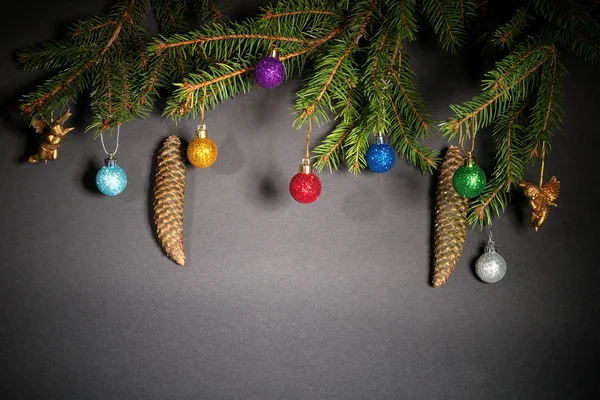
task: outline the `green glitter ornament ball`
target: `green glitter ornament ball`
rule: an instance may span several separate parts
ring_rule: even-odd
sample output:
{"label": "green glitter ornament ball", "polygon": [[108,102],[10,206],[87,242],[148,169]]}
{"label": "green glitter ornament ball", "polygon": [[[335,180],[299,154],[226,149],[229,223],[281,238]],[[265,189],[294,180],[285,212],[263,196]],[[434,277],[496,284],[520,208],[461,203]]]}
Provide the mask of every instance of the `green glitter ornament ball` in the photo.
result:
{"label": "green glitter ornament ball", "polygon": [[455,190],[460,196],[467,198],[472,198],[477,196],[484,190],[486,183],[486,178],[485,174],[481,168],[474,164],[474,160],[469,159],[466,164],[457,169],[453,176],[452,184]]}

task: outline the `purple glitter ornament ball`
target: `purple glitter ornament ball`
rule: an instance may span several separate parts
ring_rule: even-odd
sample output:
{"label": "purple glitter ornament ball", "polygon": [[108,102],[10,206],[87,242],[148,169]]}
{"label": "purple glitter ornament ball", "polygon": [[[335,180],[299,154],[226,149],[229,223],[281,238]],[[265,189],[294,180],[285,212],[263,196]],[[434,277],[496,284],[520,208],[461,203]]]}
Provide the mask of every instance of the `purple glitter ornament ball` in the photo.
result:
{"label": "purple glitter ornament ball", "polygon": [[256,82],[261,86],[265,88],[274,88],[280,85],[285,79],[285,68],[282,62],[277,57],[269,56],[260,60],[255,66],[254,75]]}

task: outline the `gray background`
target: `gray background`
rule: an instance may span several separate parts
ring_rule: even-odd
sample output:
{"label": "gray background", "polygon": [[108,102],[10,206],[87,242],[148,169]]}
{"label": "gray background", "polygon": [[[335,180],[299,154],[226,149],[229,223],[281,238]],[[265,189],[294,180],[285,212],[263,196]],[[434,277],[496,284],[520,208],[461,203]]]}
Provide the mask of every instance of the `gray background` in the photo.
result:
{"label": "gray background", "polygon": [[[323,196],[313,205],[299,205],[290,197],[287,186],[303,156],[304,133],[293,129],[291,108],[299,81],[290,81],[274,91],[255,89],[248,95],[231,100],[207,114],[207,124],[221,154],[212,169],[188,169],[185,211],[185,243],[189,263],[182,269],[166,258],[154,238],[149,198],[155,153],[161,140],[173,133],[191,140],[196,122],[187,120],[178,127],[158,115],[123,126],[119,159],[130,180],[126,192],[113,199],[95,193],[93,179],[104,157],[100,143],[82,131],[89,117],[83,111],[73,120],[77,129],[63,142],[58,160],[45,166],[22,163],[36,136],[17,110],[17,98],[38,84],[45,73],[22,72],[15,61],[14,51],[38,41],[56,39],[70,21],[103,11],[104,1],[83,2],[60,0],[50,2],[18,1],[0,23],[0,96],[3,114],[0,123],[0,339],[0,392],[5,399],[587,399],[600,395],[593,381],[599,377],[594,362],[598,354],[598,253],[596,232],[599,222],[597,102],[600,85],[596,69],[570,58],[564,94],[566,117],[547,163],[547,177],[558,175],[563,189],[546,225],[537,233],[526,227],[529,209],[521,195],[494,227],[494,235],[509,268],[506,277],[496,285],[482,284],[471,270],[486,233],[470,229],[461,261],[447,284],[439,290],[429,286],[433,178],[421,175],[401,160],[389,174],[321,173]],[[476,93],[478,84],[468,57],[443,54],[433,42],[414,47],[413,64],[432,113],[438,120],[449,116],[448,104],[464,101]],[[258,12],[257,4],[224,4],[233,18]],[[485,155],[490,142],[482,137],[478,145],[480,164],[490,173],[493,160]],[[441,150],[446,143],[438,137],[430,143]],[[527,177],[536,181],[537,167]]]}

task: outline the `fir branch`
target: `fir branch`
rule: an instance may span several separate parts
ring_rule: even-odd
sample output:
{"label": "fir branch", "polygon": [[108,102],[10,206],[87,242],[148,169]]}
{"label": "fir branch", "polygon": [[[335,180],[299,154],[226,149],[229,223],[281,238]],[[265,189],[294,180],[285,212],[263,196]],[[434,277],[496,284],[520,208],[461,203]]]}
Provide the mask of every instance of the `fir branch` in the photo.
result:
{"label": "fir branch", "polygon": [[203,88],[220,82],[246,73],[254,70],[254,67],[245,67],[230,72],[224,75],[216,77],[212,79],[204,81],[200,83],[192,85],[188,82],[183,82],[184,91],[187,95],[185,103],[188,107],[194,106],[192,100],[194,96],[195,92]]}
{"label": "fir branch", "polygon": [[106,91],[107,103],[106,101],[107,108],[107,112],[108,116],[106,120],[102,121],[102,125],[100,126],[100,130],[103,130],[109,128],[111,122],[109,118],[113,113],[112,91],[111,90],[111,75],[109,69],[109,64],[105,59],[104,64],[104,68],[106,76]]}
{"label": "fir branch", "polygon": [[[388,124],[387,111],[385,107],[384,94],[389,83],[389,79],[387,71],[390,67],[389,57],[390,49],[390,43],[389,30],[382,26],[381,28],[372,39],[370,44],[366,62],[363,67],[364,71],[362,78],[359,82],[362,90],[362,95],[368,103],[362,112],[366,119],[366,123],[370,131],[380,132],[384,132]],[[344,110],[348,120],[353,120],[356,116],[347,114],[346,110],[354,99],[348,98],[348,103]]]}
{"label": "fir branch", "polygon": [[476,131],[490,124],[510,103],[512,98],[522,98],[527,91],[512,93],[520,84],[529,79],[547,62],[555,56],[556,46],[539,47],[536,53],[546,50],[537,58],[541,58],[529,68],[522,73],[513,69],[511,71],[516,71],[508,84],[497,85],[499,79],[505,80],[509,76],[503,73],[503,68],[510,64],[511,59],[516,58],[515,54],[509,56],[499,63],[496,69],[487,74],[492,78],[486,85],[487,90],[463,106],[451,106],[457,117],[439,125],[444,134],[452,139],[457,134],[463,135],[463,130],[466,131],[468,137]]}
{"label": "fir branch", "polygon": [[[109,39],[104,48],[101,52],[100,54],[101,56],[105,54],[110,48],[114,42],[118,37],[120,32],[123,27],[124,20],[128,20],[128,12],[126,11],[123,15],[122,19],[119,21],[114,30],[112,35]],[[131,5],[133,6],[135,0],[132,0]]]}
{"label": "fir branch", "polygon": [[316,106],[321,100],[329,88],[330,85],[338,71],[342,63],[350,54],[354,50],[355,46],[349,46],[346,50],[337,60],[328,78],[318,94],[309,106],[304,110],[300,116],[300,119],[304,120],[308,116],[309,116],[313,113]]}
{"label": "fir branch", "polygon": [[465,21],[465,7],[464,0],[459,0],[459,6],[461,17],[462,20]]}
{"label": "fir branch", "polygon": [[31,116],[33,113],[40,112],[47,102],[61,92],[68,88],[75,80],[79,78],[91,67],[100,61],[110,49],[119,36],[123,27],[124,22],[126,21],[132,11],[137,0],[130,0],[129,4],[124,9],[118,22],[114,26],[114,30],[104,46],[97,56],[93,57],[79,68],[66,70],[63,79],[50,80],[36,92],[26,97],[30,100],[21,104],[21,109]]}
{"label": "fir branch", "polygon": [[[20,108],[29,115],[31,115],[35,112],[39,112],[43,105],[51,98],[60,92],[66,89],[87,70],[96,63],[96,60],[92,59],[79,68],[68,70],[65,71],[67,76],[62,79],[55,79],[56,83],[55,85],[52,79],[48,82],[53,86],[47,93],[40,96],[35,96],[31,101],[21,104]],[[56,78],[62,78],[60,74]],[[40,90],[46,89],[44,86]]]}
{"label": "fir branch", "polygon": [[365,168],[366,160],[362,160],[362,156],[366,149],[366,143],[368,139],[369,134],[365,135],[366,129],[364,129],[359,136],[352,146],[356,148],[356,150],[354,153],[354,161],[350,169],[353,173],[357,174],[363,169]]}
{"label": "fir branch", "polygon": [[482,226],[491,219],[492,214],[499,215],[501,211],[505,209],[510,199],[511,191],[520,183],[523,178],[528,158],[526,152],[529,132],[525,124],[526,120],[525,111],[528,105],[528,100],[513,106],[499,119],[493,134],[496,144],[496,165],[491,179],[480,196],[469,204],[468,223],[473,226],[478,223]]}
{"label": "fir branch", "polygon": [[[254,70],[254,66],[243,66],[233,69],[226,67],[224,63],[221,63],[223,73],[210,79],[203,80],[201,76],[198,83],[193,83],[184,81],[175,92],[173,97],[175,100],[168,107],[168,115],[179,118],[186,115],[197,106],[195,99],[197,99],[197,92],[211,86],[246,74]],[[305,43],[305,47],[300,50],[290,54],[282,55],[279,57],[282,62],[301,56],[315,49],[330,40],[341,32],[342,27],[337,27],[326,35],[322,37]],[[212,92],[211,88],[206,90],[208,93]],[[167,55],[163,52],[161,56]]]}
{"label": "fir branch", "polygon": [[429,125],[431,119],[426,112],[424,100],[417,90],[414,73],[411,69],[407,60],[408,56],[402,47],[402,41],[400,33],[394,40],[391,50],[391,58],[386,68],[385,79],[392,79],[390,90],[396,100],[396,106],[401,119],[404,121],[404,125],[409,125],[417,137],[425,137],[429,136]]}
{"label": "fir branch", "polygon": [[150,78],[146,84],[144,89],[140,98],[140,103],[145,106],[148,96],[155,91],[155,87],[162,71],[165,62],[167,57],[166,53],[159,57],[155,67],[150,69],[150,71],[153,71]]}
{"label": "fir branch", "polygon": [[397,58],[399,57],[400,53],[403,49],[402,41],[400,37],[398,37],[395,44],[393,54],[391,60],[392,65],[397,63],[396,62]]}
{"label": "fir branch", "polygon": [[417,24],[417,17],[416,19],[417,9],[416,0],[400,0],[398,1],[393,1],[387,6],[391,9],[390,14],[393,20],[398,21],[398,33],[403,39],[416,40]]}
{"label": "fir branch", "polygon": [[506,171],[506,185],[512,185],[520,182],[514,182],[513,177],[511,174],[511,164],[513,156],[514,151],[511,145],[513,141],[514,126],[522,115],[525,109],[528,105],[527,100],[515,113],[509,120],[507,125],[507,129],[506,148],[507,146],[506,155],[507,164]]}
{"label": "fir branch", "polygon": [[145,68],[148,66],[149,60],[146,54],[145,47],[142,41],[141,35],[137,28],[136,24],[135,23],[132,18],[129,17],[128,20],[131,25],[131,26],[135,33],[134,34],[137,47],[138,48],[143,67]]}
{"label": "fir branch", "polygon": [[126,111],[130,111],[134,110],[130,99],[130,95],[129,77],[128,67],[126,61],[125,55],[123,53],[123,48],[119,46],[120,66],[121,70],[123,73],[123,91],[120,97],[122,101]]}
{"label": "fir branch", "polygon": [[315,154],[317,161],[315,162],[315,166],[319,171],[323,170],[324,166],[328,165],[331,173],[333,169],[337,169],[339,165],[339,154],[342,145],[350,132],[354,129],[358,122],[359,121],[354,121],[353,123],[349,124],[340,123],[334,130],[322,143],[313,150],[313,154]]}
{"label": "fir branch", "polygon": [[559,127],[561,123],[562,112],[560,84],[560,78],[564,73],[564,67],[559,63],[558,57],[554,57],[551,64],[546,67],[542,73],[539,85],[536,102],[532,110],[532,115],[530,124],[530,128],[534,138],[529,147],[529,154],[530,158],[535,158],[539,156],[539,146],[550,138],[550,126]]}
{"label": "fir branch", "polygon": [[54,42],[43,43],[19,52],[17,55],[18,61],[25,70],[65,68],[72,66],[82,60],[86,60],[94,56],[97,51],[97,46],[83,44],[78,46],[73,46],[71,42],[67,40],[62,40]]}
{"label": "fir branch", "polygon": [[360,124],[351,129],[344,140],[343,149],[345,155],[346,163],[350,172],[354,173],[355,175],[360,173],[362,169],[367,167],[365,154],[367,149],[369,133],[368,126],[366,126],[363,119]]}
{"label": "fir branch", "polygon": [[219,20],[225,19],[226,18],[224,14],[219,10],[215,2],[211,2],[210,5],[210,7],[213,13],[214,17],[214,19]]}
{"label": "fir branch", "polygon": [[574,34],[577,38],[571,38],[571,48],[577,55],[581,57],[586,61],[592,64],[600,64],[600,35],[597,36],[596,42],[593,37],[581,31],[575,31]]}
{"label": "fir branch", "polygon": [[[320,84],[321,88],[307,105],[301,104],[300,106],[302,109],[298,110],[299,105],[298,102],[295,108],[300,112],[295,125],[303,125],[306,118],[312,116],[317,106],[321,101],[330,87],[343,62],[351,55],[358,45],[359,41],[362,37],[373,13],[373,10],[377,1],[375,0],[371,0],[368,9],[359,17],[363,22],[352,39],[351,43],[337,59],[330,71],[329,75],[325,81]],[[312,84],[316,83],[313,79]]]}
{"label": "fir branch", "polygon": [[[411,109],[413,113],[417,118],[425,131],[429,130],[429,126],[425,119],[421,114],[420,110],[418,110],[413,101],[408,94],[401,81],[398,73],[393,73],[392,75],[398,86],[401,90],[403,96],[409,104]],[[402,64],[402,61],[399,62]]]}
{"label": "fir branch", "polygon": [[[486,217],[491,216],[488,208],[493,201],[500,201],[504,202],[499,198],[500,192],[504,187],[503,185],[499,185],[495,187],[491,193],[484,196],[480,197],[481,205],[477,206],[473,208],[469,209],[470,214],[477,216],[477,221],[482,225],[485,223]],[[469,216],[468,219],[469,224],[474,225],[473,218]],[[479,205],[479,202],[474,203]]]}
{"label": "fir branch", "polygon": [[[445,29],[450,38],[451,42],[456,43],[456,37],[454,33],[451,25],[450,22],[446,21],[444,22],[445,28]],[[442,20],[446,20],[446,14],[440,2],[440,0],[435,0],[431,1],[437,6],[437,12],[439,13],[440,17]]]}
{"label": "fir branch", "polygon": [[381,82],[376,79],[377,71],[378,66],[383,48],[386,43],[386,40],[390,31],[384,29],[382,37],[379,42],[376,52],[375,52],[373,65],[371,69],[371,82],[374,87],[381,85]]}
{"label": "fir branch", "polygon": [[[243,75],[254,70],[253,66],[248,67],[244,67],[236,69],[219,76],[193,84],[187,81],[180,85],[179,85],[182,89],[178,92],[185,95],[183,102],[179,104],[184,106],[179,110],[173,109],[168,113],[171,115],[183,115],[190,111],[196,105],[197,101],[196,102],[197,97],[196,93],[203,88]],[[296,57],[311,50],[308,48],[289,55],[280,57],[280,60],[284,61],[291,58]]]}
{"label": "fir branch", "polygon": [[165,50],[183,46],[198,45],[203,45],[209,42],[226,40],[237,39],[256,39],[274,41],[285,42],[306,43],[306,40],[302,38],[298,38],[272,35],[250,34],[231,34],[227,35],[208,37],[203,36],[193,39],[180,41],[176,42],[168,43],[157,41],[155,48],[156,55],[160,55]]}
{"label": "fir branch", "polygon": [[466,19],[473,15],[476,6],[474,2],[470,0],[427,0],[423,2],[423,12],[431,24],[434,30],[439,37],[442,46],[446,51],[455,52],[465,44],[467,40],[466,25]]}
{"label": "fir branch", "polygon": [[337,18],[341,18],[341,16],[336,13],[332,11],[320,10],[307,10],[293,11],[278,13],[274,13],[270,10],[266,10],[265,15],[260,19],[265,20],[270,20],[289,16],[302,15],[322,15],[333,16]]}
{"label": "fir branch", "polygon": [[348,113],[348,110],[352,107],[353,93],[356,87],[356,83],[350,78],[348,78],[349,89],[348,90],[347,99],[345,105],[344,105],[342,113]]}
{"label": "fir branch", "polygon": [[[456,38],[451,25],[450,23],[446,21],[445,24],[445,28],[447,32],[450,37],[451,41],[455,42]],[[446,14],[441,4],[440,5],[440,0],[433,0],[437,7],[437,10],[440,15],[440,16],[444,21],[446,18]]]}
{"label": "fir branch", "polygon": [[580,1],[537,0],[533,0],[534,10],[539,17],[554,25],[561,36],[562,42],[565,46],[570,48],[578,55],[588,62],[595,64],[600,64],[600,31],[599,12],[598,7],[586,6]]}
{"label": "fir branch", "polygon": [[493,35],[492,44],[503,49],[510,49],[513,45],[517,37],[523,30],[526,26],[529,17],[527,9],[528,8],[522,7],[517,9],[514,14],[508,22],[496,30]]}
{"label": "fir branch", "polygon": [[404,8],[405,0],[401,0],[399,1],[399,5],[401,12],[401,18],[403,30],[406,32],[410,32],[413,30],[411,29],[410,29],[406,15],[406,12]]}
{"label": "fir branch", "polygon": [[519,66],[525,62],[534,55],[538,55],[541,50],[555,51],[555,47],[546,45],[540,45],[526,52],[515,62],[512,59],[505,64],[510,64],[510,67],[505,71],[497,78],[489,83],[485,88],[486,89],[490,88],[494,91],[504,91],[504,80],[512,74]]}
{"label": "fir branch", "polygon": [[[402,140],[406,146],[399,145],[397,149],[400,153],[412,163],[419,166],[424,171],[431,173],[437,166],[437,159],[435,158],[436,152],[432,151],[425,152],[423,149],[419,148],[414,138],[409,137],[407,130],[399,114],[393,98],[388,93],[388,98],[396,119],[397,125],[401,133]],[[411,151],[404,151],[407,147]],[[398,143],[397,139],[393,142]]]}
{"label": "fir branch", "polygon": [[600,30],[600,23],[598,20],[598,16],[594,16],[589,13],[587,8],[583,6],[582,1],[572,0],[568,1],[554,0],[537,0],[538,8],[545,7],[540,4],[546,2],[547,12],[549,19],[565,27],[569,27],[573,29],[577,29],[581,26],[588,28],[594,27],[596,30]]}
{"label": "fir branch", "polygon": [[555,90],[557,83],[557,63],[555,62],[552,67],[552,76],[551,80],[548,100],[548,104],[545,116],[543,121],[543,125],[542,130],[547,130],[550,119],[551,110],[554,103],[554,98]]}
{"label": "fir branch", "polygon": [[78,36],[87,35],[92,32],[96,30],[105,28],[111,26],[117,25],[117,21],[111,20],[106,22],[101,22],[95,25],[86,28],[80,27],[74,30],[73,31],[70,36],[73,38],[77,38]]}
{"label": "fir branch", "polygon": [[167,35],[175,34],[182,30],[182,25],[186,25],[183,18],[183,8],[185,3],[181,1],[161,0],[157,0],[153,2],[153,9],[155,17],[159,25],[160,31]]}
{"label": "fir branch", "polygon": [[281,61],[299,56],[308,52],[314,50],[325,43],[329,41],[342,32],[344,26],[339,26],[332,30],[326,35],[318,39],[308,42],[306,46],[303,49],[291,54],[280,56]]}

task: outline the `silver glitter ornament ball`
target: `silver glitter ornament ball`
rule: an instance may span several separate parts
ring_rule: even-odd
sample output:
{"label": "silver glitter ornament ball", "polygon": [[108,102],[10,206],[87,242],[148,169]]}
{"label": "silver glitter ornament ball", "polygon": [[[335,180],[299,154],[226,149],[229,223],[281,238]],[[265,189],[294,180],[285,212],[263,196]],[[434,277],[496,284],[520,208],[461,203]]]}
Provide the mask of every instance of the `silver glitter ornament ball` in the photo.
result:
{"label": "silver glitter ornament ball", "polygon": [[483,282],[490,283],[495,283],[501,280],[504,276],[507,269],[507,265],[503,257],[496,252],[496,248],[493,241],[489,240],[485,248],[485,253],[478,258],[475,265],[475,270],[476,274]]}

